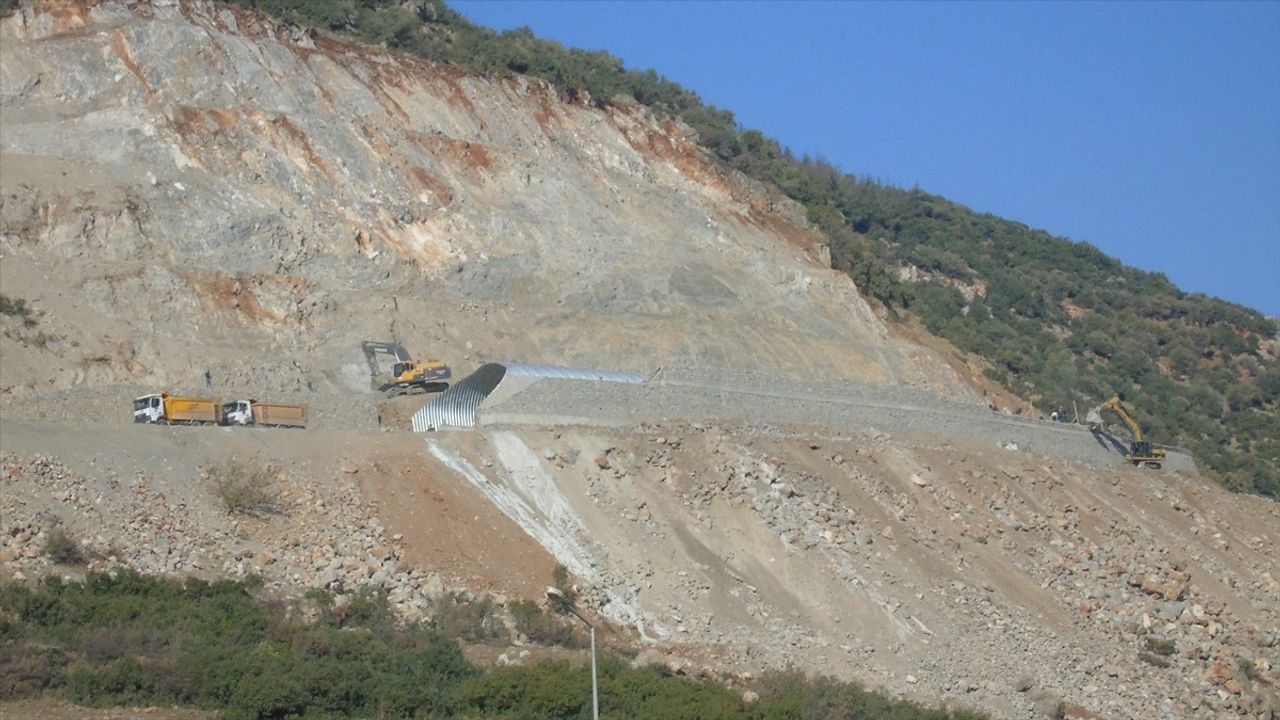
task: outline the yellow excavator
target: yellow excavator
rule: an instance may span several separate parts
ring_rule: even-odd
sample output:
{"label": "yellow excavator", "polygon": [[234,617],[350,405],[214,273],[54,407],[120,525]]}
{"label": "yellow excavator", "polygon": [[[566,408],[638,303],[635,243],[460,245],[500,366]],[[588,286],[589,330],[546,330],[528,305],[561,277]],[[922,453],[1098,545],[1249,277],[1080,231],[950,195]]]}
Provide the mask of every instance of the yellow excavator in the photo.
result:
{"label": "yellow excavator", "polygon": [[[442,392],[448,388],[451,371],[447,364],[439,360],[414,361],[403,346],[397,343],[366,342],[361,344],[371,370],[373,386],[389,397],[418,392]],[[379,356],[390,356],[392,362],[389,374],[383,370],[378,360]]]}
{"label": "yellow excavator", "polygon": [[1118,394],[1090,411],[1086,419],[1091,430],[1098,433],[1102,428],[1102,412],[1109,410],[1117,415],[1130,431],[1132,435],[1129,452],[1125,456],[1126,461],[1136,466],[1154,469],[1160,469],[1166,456],[1165,449],[1155,447],[1147,440],[1140,426],[1123,404],[1125,398],[1123,394]]}

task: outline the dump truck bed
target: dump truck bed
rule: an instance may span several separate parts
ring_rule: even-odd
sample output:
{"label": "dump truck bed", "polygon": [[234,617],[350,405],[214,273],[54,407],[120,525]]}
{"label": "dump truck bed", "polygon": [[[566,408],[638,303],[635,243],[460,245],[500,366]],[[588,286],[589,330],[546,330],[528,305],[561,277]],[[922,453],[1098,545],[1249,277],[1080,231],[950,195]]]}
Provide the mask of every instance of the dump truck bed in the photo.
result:
{"label": "dump truck bed", "polygon": [[165,406],[165,418],[168,422],[217,423],[219,419],[219,403],[216,399],[168,396],[164,398]]}
{"label": "dump truck bed", "polygon": [[262,403],[257,402],[253,404],[254,423],[258,425],[269,425],[293,427],[305,427],[308,419],[308,409],[306,405],[293,405]]}

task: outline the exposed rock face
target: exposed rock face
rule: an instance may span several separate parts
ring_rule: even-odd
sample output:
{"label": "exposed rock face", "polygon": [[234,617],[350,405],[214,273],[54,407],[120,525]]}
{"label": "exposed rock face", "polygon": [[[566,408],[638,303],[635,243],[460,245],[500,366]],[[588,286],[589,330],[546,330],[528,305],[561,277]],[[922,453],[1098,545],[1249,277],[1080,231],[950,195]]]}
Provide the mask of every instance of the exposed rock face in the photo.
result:
{"label": "exposed rock face", "polygon": [[39,358],[0,369],[0,387],[112,382],[183,383],[210,366],[216,376],[277,391],[341,390],[367,387],[357,342],[399,334],[411,350],[466,366],[481,359],[510,359],[646,370],[671,362],[909,383],[960,392],[953,376],[925,351],[891,341],[847,277],[828,269],[822,238],[806,228],[800,207],[713,166],[682,127],[657,121],[642,107],[595,109],[562,102],[547,85],[522,78],[493,79],[300,32],[240,11],[199,3],[37,5],[4,18],[0,103],[4,121],[0,219],[6,293],[32,299],[51,331],[45,348],[6,339],[6,353]]}

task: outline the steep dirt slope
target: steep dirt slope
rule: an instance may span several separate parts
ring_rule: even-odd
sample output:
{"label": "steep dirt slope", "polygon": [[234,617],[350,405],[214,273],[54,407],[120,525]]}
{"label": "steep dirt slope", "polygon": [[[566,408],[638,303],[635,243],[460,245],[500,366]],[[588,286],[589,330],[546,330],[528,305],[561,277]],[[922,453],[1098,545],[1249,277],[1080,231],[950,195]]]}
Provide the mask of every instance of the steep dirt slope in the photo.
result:
{"label": "steep dirt slope", "polygon": [[1199,477],[1118,467],[1101,469],[924,435],[894,437],[669,426],[620,431],[578,428],[488,429],[482,442],[458,446],[456,432],[428,438],[428,451],[482,491],[582,578],[593,608],[656,642],[701,646],[713,666],[751,672],[783,663],[853,677],[899,692],[989,709],[1002,717],[1041,717],[1039,706],[1058,700],[1106,717],[1209,717],[1220,713],[1252,715],[1267,709],[1280,649],[1280,554],[1275,533],[1280,506],[1265,499],[1231,495]]}
{"label": "steep dirt slope", "polygon": [[186,3],[43,3],[10,15],[0,26],[0,153],[0,247],[5,294],[30,300],[40,314],[41,339],[8,327],[0,388],[120,382],[191,383],[209,368],[218,379],[279,391],[344,391],[367,387],[358,341],[400,335],[409,348],[466,366],[479,359],[512,359],[652,371],[666,362],[765,369],[918,384],[961,393],[953,375],[927,351],[892,340],[847,278],[827,269],[826,250],[794,204],[712,166],[680,126],[659,123],[638,106],[598,110],[562,102],[547,86],[521,78],[496,80],[303,33],[231,8]]}

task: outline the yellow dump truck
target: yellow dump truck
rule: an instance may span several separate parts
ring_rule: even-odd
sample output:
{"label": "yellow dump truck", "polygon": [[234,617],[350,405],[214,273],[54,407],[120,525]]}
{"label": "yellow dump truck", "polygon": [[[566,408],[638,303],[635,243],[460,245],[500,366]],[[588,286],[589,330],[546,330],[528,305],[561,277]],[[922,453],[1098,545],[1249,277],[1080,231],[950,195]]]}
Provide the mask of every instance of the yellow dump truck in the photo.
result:
{"label": "yellow dump truck", "polygon": [[158,393],[139,397],[134,400],[134,421],[138,423],[177,424],[195,425],[200,424],[217,424],[220,419],[220,405],[218,399],[174,396],[167,393]]}
{"label": "yellow dump truck", "polygon": [[250,425],[303,428],[307,425],[308,409],[306,405],[294,405],[267,403],[251,399],[227,402],[222,405],[221,421],[222,425]]}

